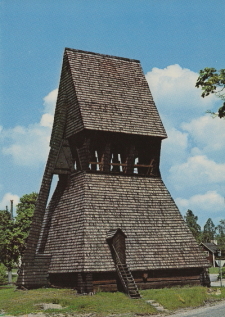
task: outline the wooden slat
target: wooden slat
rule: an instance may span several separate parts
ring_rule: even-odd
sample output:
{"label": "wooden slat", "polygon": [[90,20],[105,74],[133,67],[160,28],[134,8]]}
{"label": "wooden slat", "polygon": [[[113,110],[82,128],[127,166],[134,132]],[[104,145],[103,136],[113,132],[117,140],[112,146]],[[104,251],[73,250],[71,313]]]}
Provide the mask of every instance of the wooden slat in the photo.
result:
{"label": "wooden slat", "polygon": [[110,280],[106,279],[106,280],[93,281],[94,286],[95,285],[99,285],[112,284],[116,284],[116,280]]}
{"label": "wooden slat", "polygon": [[[107,165],[114,166],[121,166],[128,167],[128,164],[124,163],[110,163]],[[152,167],[151,163],[150,165],[137,164],[133,164],[135,165],[131,165],[135,168],[140,167],[147,167],[145,168],[149,167]],[[98,165],[103,165],[103,163],[101,162],[89,162],[89,164]]]}

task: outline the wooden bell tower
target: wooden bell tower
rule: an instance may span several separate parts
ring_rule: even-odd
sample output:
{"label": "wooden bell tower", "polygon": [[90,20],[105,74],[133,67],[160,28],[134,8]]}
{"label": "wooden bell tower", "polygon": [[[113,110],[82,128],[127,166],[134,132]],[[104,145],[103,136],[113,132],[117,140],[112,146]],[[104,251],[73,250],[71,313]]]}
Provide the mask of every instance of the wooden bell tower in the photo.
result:
{"label": "wooden bell tower", "polygon": [[[20,287],[32,288],[47,285],[58,285],[75,287],[79,292],[92,292],[99,289],[113,291],[122,289],[132,297],[139,298],[138,287],[142,289],[172,285],[208,283],[207,269],[209,265],[184,221],[161,178],[159,167],[161,143],[166,134],[141,67],[140,61],[65,48],[57,102],[48,158],[28,240],[17,284]],[[52,178],[55,173],[59,176],[58,184],[47,208],[46,209]]]}

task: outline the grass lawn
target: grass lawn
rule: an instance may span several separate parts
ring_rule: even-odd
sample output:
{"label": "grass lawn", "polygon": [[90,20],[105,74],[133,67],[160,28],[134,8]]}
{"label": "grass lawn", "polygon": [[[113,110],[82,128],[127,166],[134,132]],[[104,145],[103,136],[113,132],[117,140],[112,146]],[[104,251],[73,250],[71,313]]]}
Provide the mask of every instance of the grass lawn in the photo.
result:
{"label": "grass lawn", "polygon": [[137,300],[131,299],[121,292],[111,293],[100,292],[92,296],[88,295],[77,295],[76,292],[70,289],[53,289],[55,288],[44,289],[46,288],[26,291],[17,290],[12,286],[2,286],[0,289],[0,307],[5,314],[20,315],[42,311],[39,303],[51,303],[60,304],[64,308],[61,310],[47,310],[46,313],[52,313],[55,311],[66,314],[72,314],[76,317],[76,314],[92,313],[98,316],[106,316],[110,314],[120,314],[120,317],[124,316],[147,315],[153,315],[157,313],[155,309],[145,301],[149,299],[154,299],[166,308],[170,310],[187,307],[196,307],[202,305],[207,301],[213,301],[225,298],[225,288],[221,288],[221,295],[217,296],[214,291],[208,295],[207,288],[198,286],[194,287],[179,287],[140,291],[142,298]]}
{"label": "grass lawn", "polygon": [[[100,292],[92,296],[88,295],[77,295],[76,292],[70,289],[56,289],[52,288],[31,290],[27,291],[17,290],[13,287],[3,288],[0,287],[0,307],[6,314],[17,315],[27,314],[33,312],[38,312],[42,311],[37,304],[40,303],[50,303],[61,304],[64,310],[60,310],[60,313],[96,313],[97,316],[105,316],[109,314],[151,314],[155,313],[155,309],[153,308],[142,299],[138,300],[132,300],[124,294],[119,292],[111,293]],[[48,310],[45,312],[52,312],[55,310]]]}
{"label": "grass lawn", "polygon": [[188,287],[178,287],[159,289],[142,291],[141,293],[143,299],[153,299],[158,302],[168,310],[172,310],[189,307],[196,307],[204,305],[207,302],[213,301],[220,300],[225,298],[225,288],[220,289],[221,291],[221,295],[217,295],[215,294],[218,288],[211,288],[210,293],[208,288],[200,286],[192,286]]}

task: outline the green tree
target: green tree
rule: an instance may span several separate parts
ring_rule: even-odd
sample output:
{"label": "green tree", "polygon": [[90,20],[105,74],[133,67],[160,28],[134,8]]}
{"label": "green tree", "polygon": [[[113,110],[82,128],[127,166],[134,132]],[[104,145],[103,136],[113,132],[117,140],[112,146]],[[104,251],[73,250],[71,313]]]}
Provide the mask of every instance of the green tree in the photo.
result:
{"label": "green tree", "polygon": [[6,223],[7,223],[10,218],[11,220],[11,216],[8,210],[0,210],[0,228]]}
{"label": "green tree", "polygon": [[193,235],[197,242],[201,242],[201,228],[199,224],[197,223],[198,219],[198,217],[194,215],[194,213],[190,210],[188,209],[185,216],[184,217],[185,221],[187,224]]}
{"label": "green tree", "polygon": [[37,193],[33,193],[22,196],[18,205],[17,206],[17,215],[14,221],[12,220],[8,211],[0,211],[0,219],[1,223],[0,228],[0,237],[1,241],[0,250],[0,261],[7,267],[8,271],[11,271],[15,263],[18,263],[20,257],[21,257],[25,247],[26,240],[28,236],[36,201],[37,197]]}
{"label": "green tree", "polygon": [[211,218],[209,218],[206,222],[203,229],[203,233],[202,238],[203,242],[210,242],[210,241],[215,239],[216,235],[216,228]]}
{"label": "green tree", "polygon": [[0,285],[6,284],[7,283],[6,274],[6,267],[4,265],[0,263]]}
{"label": "green tree", "polygon": [[217,237],[218,245],[221,247],[219,248],[225,250],[225,219],[222,219],[217,227],[217,232],[218,230]]}
{"label": "green tree", "polygon": [[[222,69],[218,71],[214,68],[209,68],[207,67],[202,70],[200,70],[198,80],[197,78],[196,87],[199,88],[200,86],[203,91],[201,96],[204,98],[205,97],[211,94],[213,94],[220,98],[221,100],[225,101],[225,90],[224,92],[225,84],[225,69]],[[223,102],[223,105],[218,109],[218,113],[215,113],[209,110],[207,112],[212,114],[221,118],[225,117],[225,102]]]}
{"label": "green tree", "polygon": [[30,227],[32,220],[33,215],[38,194],[34,192],[30,193],[32,194],[27,194],[21,197],[19,202],[17,206],[17,215],[15,219],[14,226],[14,232],[15,242],[17,243],[17,247],[19,251],[20,256],[21,256],[25,248],[26,241],[29,234]]}
{"label": "green tree", "polygon": [[4,264],[7,268],[10,272],[11,271],[15,257],[14,251],[12,246],[13,242],[12,243],[13,237],[13,221],[10,214],[7,210],[1,210],[0,213],[0,262]]}

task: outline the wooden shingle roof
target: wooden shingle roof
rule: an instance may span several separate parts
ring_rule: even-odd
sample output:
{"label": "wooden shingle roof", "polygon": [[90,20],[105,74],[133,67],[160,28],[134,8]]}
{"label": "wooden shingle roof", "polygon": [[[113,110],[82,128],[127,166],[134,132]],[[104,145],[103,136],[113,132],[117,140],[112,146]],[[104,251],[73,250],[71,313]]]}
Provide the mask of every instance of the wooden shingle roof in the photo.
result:
{"label": "wooden shingle roof", "polygon": [[[165,138],[166,134],[141,67],[140,62],[136,60],[105,55],[66,48],[65,50],[61,77],[58,102],[56,107],[55,120],[53,127],[53,136],[57,131],[62,112],[63,102],[67,104],[67,117],[66,138],[85,129],[107,131],[160,137]],[[61,90],[63,90],[63,97],[59,95]]]}
{"label": "wooden shingle roof", "polygon": [[201,245],[205,246],[209,251],[213,253],[217,253],[219,249],[219,247],[214,243],[210,243],[212,242],[208,243],[210,242],[201,242]]}
{"label": "wooden shingle roof", "polygon": [[126,236],[126,243],[127,263],[131,270],[175,268],[208,267],[208,263],[184,221],[168,191],[160,178],[152,178],[128,177],[120,175],[100,174],[81,172],[72,176],[71,183],[65,190],[60,198],[56,195],[55,199],[58,201],[57,206],[53,198],[51,205],[56,206],[51,219],[45,253],[52,255],[49,273],[88,271],[115,271],[114,265],[107,239],[109,231],[115,228],[120,228]]}

